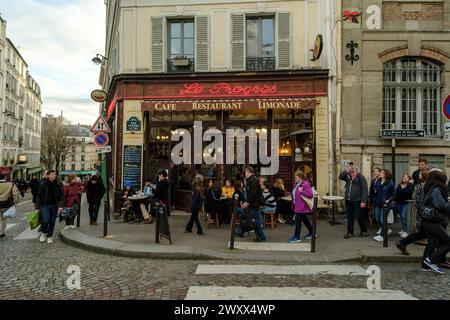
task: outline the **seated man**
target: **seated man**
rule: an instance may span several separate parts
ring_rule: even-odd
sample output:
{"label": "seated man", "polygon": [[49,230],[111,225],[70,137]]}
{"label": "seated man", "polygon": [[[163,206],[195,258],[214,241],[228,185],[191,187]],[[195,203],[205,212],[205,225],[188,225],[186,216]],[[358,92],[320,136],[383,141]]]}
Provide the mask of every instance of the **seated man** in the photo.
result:
{"label": "seated man", "polygon": [[125,182],[125,188],[121,193],[121,201],[122,207],[126,207],[126,213],[125,211],[124,218],[125,222],[130,222],[130,220],[138,219],[138,217],[136,213],[133,208],[133,204],[132,203],[128,198],[136,194],[133,188],[132,183],[128,182]]}
{"label": "seated man", "polygon": [[146,224],[151,224],[154,222],[154,218],[155,214],[154,215],[153,210],[150,210],[151,214],[151,217],[148,208],[151,203],[151,207],[154,207],[154,196],[152,186],[151,179],[146,179],[143,191],[144,196],[149,196],[145,200],[140,203],[140,207],[144,220]]}

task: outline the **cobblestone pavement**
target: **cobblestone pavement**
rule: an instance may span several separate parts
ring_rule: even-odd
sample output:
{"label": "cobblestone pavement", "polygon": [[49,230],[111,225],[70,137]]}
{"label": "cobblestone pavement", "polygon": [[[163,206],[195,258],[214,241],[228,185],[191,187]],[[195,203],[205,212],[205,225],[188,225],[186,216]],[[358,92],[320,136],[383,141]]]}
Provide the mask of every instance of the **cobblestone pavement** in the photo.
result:
{"label": "cobblestone pavement", "polygon": [[[9,231],[7,237],[0,240],[0,300],[17,299],[160,299],[184,299],[190,286],[234,286],[313,287],[336,288],[366,288],[366,276],[322,276],[232,275],[194,275],[198,264],[237,264],[236,262],[212,261],[189,261],[155,260],[125,258],[92,253],[68,246],[56,239],[54,245],[40,244],[38,240],[14,240],[12,239],[26,229],[26,221],[22,221]],[[450,272],[443,276],[421,271],[420,266],[411,264],[381,264],[383,289],[401,290],[408,294],[420,299],[447,299],[450,282]],[[81,290],[69,290],[65,284],[70,275],[66,269],[71,265],[78,265],[81,270]]]}

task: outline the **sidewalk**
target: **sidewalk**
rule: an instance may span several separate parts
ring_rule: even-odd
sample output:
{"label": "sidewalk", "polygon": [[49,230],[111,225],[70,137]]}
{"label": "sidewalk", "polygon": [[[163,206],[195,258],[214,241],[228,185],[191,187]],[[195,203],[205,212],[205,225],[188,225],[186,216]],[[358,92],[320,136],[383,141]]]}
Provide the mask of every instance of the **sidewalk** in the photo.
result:
{"label": "sidewalk", "polygon": [[[230,237],[230,226],[221,226],[218,230],[214,227],[207,229],[206,222],[202,221],[205,234],[201,236],[192,234],[185,234],[184,230],[190,215],[184,212],[176,211],[169,217],[169,221],[172,238],[172,245],[165,239],[161,240],[159,244],[155,244],[155,224],[127,224],[112,220],[108,225],[108,239],[103,239],[103,205],[100,211],[98,222],[99,226],[90,226],[87,206],[84,200],[82,207],[81,225],[79,229],[62,230],[60,234],[61,239],[68,244],[101,253],[124,256],[135,257],[175,259],[229,259],[229,260],[316,263],[323,263],[353,261],[364,262],[420,262],[424,248],[413,244],[408,247],[411,256],[403,256],[395,246],[400,228],[400,224],[391,225],[393,232],[389,239],[389,247],[384,249],[382,243],[373,240],[376,229],[369,230],[369,238],[361,239],[357,237],[359,233],[357,225],[355,230],[356,238],[345,240],[343,237],[346,231],[345,225],[331,226],[328,222],[329,218],[322,218],[318,220],[317,228],[318,238],[316,242],[316,253],[310,253],[310,241],[303,240],[303,244],[288,244],[287,239],[294,233],[294,228],[286,224],[278,224],[274,230],[264,229],[267,239],[267,243],[253,243],[254,234],[247,235],[242,238],[236,237],[236,247],[241,249],[228,250],[228,244]],[[345,217],[338,215],[338,221],[345,223]],[[302,229],[302,236],[306,235],[306,228]]]}

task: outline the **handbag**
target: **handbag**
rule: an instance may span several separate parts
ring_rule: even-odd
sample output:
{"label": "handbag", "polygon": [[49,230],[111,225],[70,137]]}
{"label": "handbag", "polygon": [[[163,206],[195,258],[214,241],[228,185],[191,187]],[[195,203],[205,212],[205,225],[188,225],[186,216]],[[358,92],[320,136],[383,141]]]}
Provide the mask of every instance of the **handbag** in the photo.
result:
{"label": "handbag", "polygon": [[390,224],[394,224],[394,216],[393,209],[390,209],[388,213],[387,219],[387,223]]}
{"label": "handbag", "polygon": [[39,209],[34,211],[27,214],[27,219],[29,223],[31,231],[37,228],[40,224],[40,213]]}
{"label": "handbag", "polygon": [[302,195],[301,196],[302,198],[311,210],[315,209],[314,208],[314,203],[313,198],[308,198]]}
{"label": "handbag", "polygon": [[8,209],[8,210],[3,213],[3,217],[5,218],[9,218],[14,219],[18,216],[17,215],[16,207],[12,206],[12,207]]}

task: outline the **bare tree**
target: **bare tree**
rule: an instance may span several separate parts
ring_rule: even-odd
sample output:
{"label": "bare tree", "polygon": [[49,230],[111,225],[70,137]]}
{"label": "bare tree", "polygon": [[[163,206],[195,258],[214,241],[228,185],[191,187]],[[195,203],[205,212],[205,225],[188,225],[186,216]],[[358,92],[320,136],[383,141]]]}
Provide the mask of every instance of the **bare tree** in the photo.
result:
{"label": "bare tree", "polygon": [[49,125],[42,127],[41,144],[41,162],[45,165],[47,169],[53,169],[59,172],[62,168],[65,162],[66,158],[72,150],[71,145],[71,141],[66,137],[64,127],[60,122],[55,124]]}

